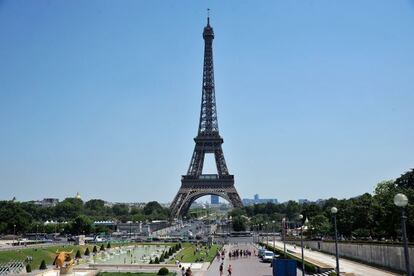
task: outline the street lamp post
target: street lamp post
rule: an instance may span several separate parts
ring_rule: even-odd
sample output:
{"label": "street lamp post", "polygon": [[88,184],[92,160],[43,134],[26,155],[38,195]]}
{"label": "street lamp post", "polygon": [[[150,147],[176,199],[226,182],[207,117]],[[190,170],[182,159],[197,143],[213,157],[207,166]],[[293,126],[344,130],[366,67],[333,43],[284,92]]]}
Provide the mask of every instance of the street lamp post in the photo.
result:
{"label": "street lamp post", "polygon": [[272,229],[273,243],[273,250],[275,253],[275,222],[273,219],[272,224]]}
{"label": "street lamp post", "polygon": [[305,271],[304,254],[303,237],[303,228],[306,223],[307,225],[308,219],[306,218],[304,223],[302,223],[303,217],[302,213],[301,215],[300,213],[299,218],[301,225],[301,251],[302,267],[302,274],[303,276],[305,275]]}
{"label": "street lamp post", "polygon": [[[16,224],[14,224],[13,227],[14,227],[13,238],[15,241],[16,231]],[[14,241],[13,242],[14,244]]]}
{"label": "street lamp post", "polygon": [[258,241],[263,242],[263,223],[260,223],[259,226],[259,234]]}
{"label": "street lamp post", "polygon": [[408,242],[407,238],[406,223],[407,218],[405,214],[405,208],[408,204],[408,200],[407,196],[401,193],[399,193],[394,196],[394,204],[399,207],[401,208],[401,213],[402,213],[401,217],[402,237],[403,235],[404,251],[406,267],[406,271],[408,276],[411,276],[411,271],[409,259]]}
{"label": "street lamp post", "polygon": [[282,234],[284,249],[284,257],[286,260],[286,239],[285,241],[286,227],[285,229],[286,225],[285,226],[286,222],[286,218],[283,218],[282,221]]}
{"label": "street lamp post", "polygon": [[256,224],[255,223],[252,227],[254,228],[252,228],[253,230],[253,243],[255,243],[256,229]]}
{"label": "street lamp post", "polygon": [[340,275],[339,262],[338,247],[337,238],[338,240],[337,234],[337,230],[336,215],[338,211],[339,210],[335,207],[333,207],[332,206],[331,211],[333,218],[334,223],[335,237],[335,243],[336,261],[336,273],[338,276]]}
{"label": "street lamp post", "polygon": [[269,235],[268,231],[269,233],[268,226],[268,222],[264,223],[266,224],[266,228],[265,226],[266,232],[266,243],[267,247],[269,243],[269,237],[268,233]]}

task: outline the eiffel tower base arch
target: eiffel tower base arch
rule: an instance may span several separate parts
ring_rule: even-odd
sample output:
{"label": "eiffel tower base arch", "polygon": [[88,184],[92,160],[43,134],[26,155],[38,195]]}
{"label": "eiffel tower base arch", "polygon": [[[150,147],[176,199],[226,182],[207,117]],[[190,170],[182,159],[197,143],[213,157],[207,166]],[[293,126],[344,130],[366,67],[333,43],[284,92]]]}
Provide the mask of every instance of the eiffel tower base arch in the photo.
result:
{"label": "eiffel tower base arch", "polygon": [[185,216],[189,209],[192,203],[199,198],[203,196],[210,195],[216,195],[223,198],[229,202],[233,207],[239,208],[244,207],[241,200],[234,185],[212,184],[214,185],[189,185],[186,183],[184,181],[173,201],[170,206],[171,212],[171,216],[175,218],[181,218]]}

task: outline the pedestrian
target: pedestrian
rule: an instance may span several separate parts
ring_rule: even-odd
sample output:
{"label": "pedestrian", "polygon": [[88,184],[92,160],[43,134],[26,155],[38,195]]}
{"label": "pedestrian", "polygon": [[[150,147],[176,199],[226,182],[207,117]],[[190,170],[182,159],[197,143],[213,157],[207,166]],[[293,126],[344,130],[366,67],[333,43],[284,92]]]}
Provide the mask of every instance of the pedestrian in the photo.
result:
{"label": "pedestrian", "polygon": [[228,276],[231,276],[232,274],[232,266],[229,264],[227,271],[228,271]]}
{"label": "pedestrian", "polygon": [[184,266],[182,266],[181,273],[182,276],[186,276],[184,275],[186,274]]}
{"label": "pedestrian", "polygon": [[190,267],[188,267],[186,271],[185,276],[192,276],[193,275]]}
{"label": "pedestrian", "polygon": [[223,265],[223,263],[221,263],[219,268],[220,276],[224,275],[223,274],[223,268],[224,270]]}

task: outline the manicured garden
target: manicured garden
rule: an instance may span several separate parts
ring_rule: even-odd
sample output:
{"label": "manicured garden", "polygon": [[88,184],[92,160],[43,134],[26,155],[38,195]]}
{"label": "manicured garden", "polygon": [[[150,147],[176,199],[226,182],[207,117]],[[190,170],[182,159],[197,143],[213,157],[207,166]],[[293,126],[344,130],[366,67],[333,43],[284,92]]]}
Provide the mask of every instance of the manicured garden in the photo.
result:
{"label": "manicured garden", "polygon": [[217,253],[221,248],[221,246],[215,244],[211,246],[207,246],[188,243],[183,243],[183,249],[173,258],[167,263],[173,264],[177,260],[181,262],[187,263],[200,262],[211,262],[215,257]]}
{"label": "manicured garden", "polygon": [[[32,270],[39,269],[41,263],[44,260],[47,267],[50,267],[53,263],[56,256],[56,251],[72,251],[72,258],[79,258],[83,256],[99,252],[99,251],[108,249],[108,244],[89,244],[87,245],[81,245],[83,246],[74,245],[46,246],[42,247],[18,249],[4,251],[0,251],[0,263],[5,263],[13,260],[24,261],[29,264]],[[109,247],[113,246],[144,245],[154,245],[162,243],[124,243],[122,244],[115,244],[113,245],[109,244]],[[172,246],[177,244],[163,243],[162,245],[168,245]],[[26,260],[30,259],[30,261]]]}
{"label": "manicured garden", "polygon": [[[48,267],[52,265],[56,255],[56,250],[63,251],[69,251],[73,250],[72,257],[74,257],[78,250],[83,256],[87,248],[91,254],[93,251],[94,245],[93,245],[74,246],[76,245],[47,246],[43,247],[31,248],[18,249],[14,250],[2,251],[0,253],[0,263],[4,263],[13,260],[26,261],[28,258],[32,260],[29,262],[32,269],[38,269],[43,259]],[[98,252],[101,246],[102,245],[96,245]]]}

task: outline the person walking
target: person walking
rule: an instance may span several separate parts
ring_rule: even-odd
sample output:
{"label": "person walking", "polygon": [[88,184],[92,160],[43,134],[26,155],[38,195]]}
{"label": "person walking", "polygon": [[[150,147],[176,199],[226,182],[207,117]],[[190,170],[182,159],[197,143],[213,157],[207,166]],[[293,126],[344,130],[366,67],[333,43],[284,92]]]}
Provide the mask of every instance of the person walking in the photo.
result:
{"label": "person walking", "polygon": [[227,271],[228,271],[228,276],[231,276],[232,274],[232,266],[229,264]]}
{"label": "person walking", "polygon": [[224,275],[223,274],[223,272],[224,266],[223,268],[223,263],[221,263],[219,268],[220,276]]}

